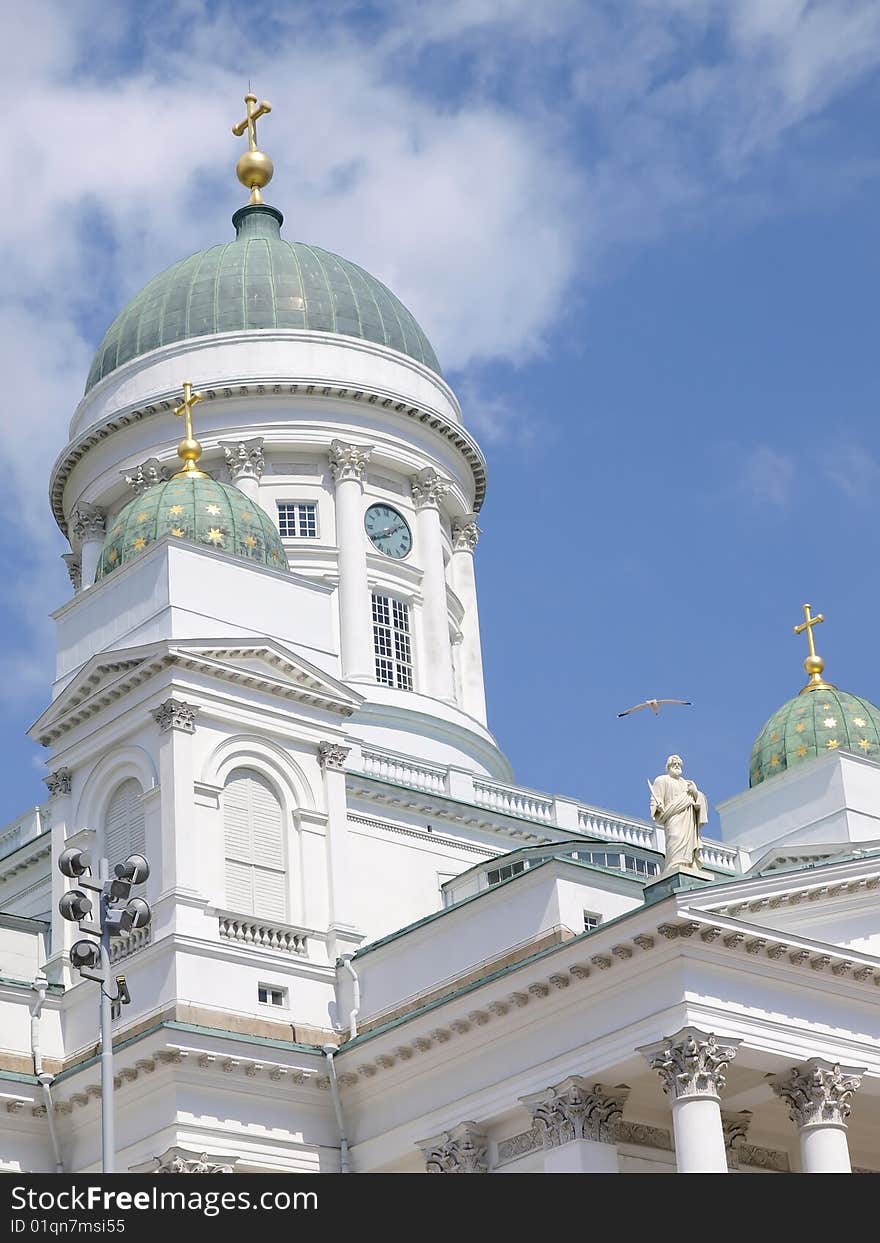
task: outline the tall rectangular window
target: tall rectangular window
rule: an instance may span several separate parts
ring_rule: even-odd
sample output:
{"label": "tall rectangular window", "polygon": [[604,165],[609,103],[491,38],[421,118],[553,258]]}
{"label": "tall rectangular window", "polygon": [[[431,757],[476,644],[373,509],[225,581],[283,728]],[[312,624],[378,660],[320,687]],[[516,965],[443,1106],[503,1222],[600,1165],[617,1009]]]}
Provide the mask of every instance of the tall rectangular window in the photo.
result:
{"label": "tall rectangular window", "polygon": [[400,689],[411,690],[413,686],[413,668],[409,608],[407,604],[393,597],[374,592],[372,596],[372,611],[376,678],[379,683]]}
{"label": "tall rectangular window", "polygon": [[317,538],[317,504],[310,502],[277,502],[279,530],[282,537],[311,538]]}

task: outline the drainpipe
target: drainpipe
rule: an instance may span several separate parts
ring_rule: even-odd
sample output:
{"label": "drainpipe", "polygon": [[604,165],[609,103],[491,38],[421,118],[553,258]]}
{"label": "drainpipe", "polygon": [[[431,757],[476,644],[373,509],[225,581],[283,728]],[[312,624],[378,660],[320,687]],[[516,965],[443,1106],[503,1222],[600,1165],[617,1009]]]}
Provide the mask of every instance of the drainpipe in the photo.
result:
{"label": "drainpipe", "polygon": [[327,1061],[331,1096],[336,1117],[340,1140],[340,1172],[344,1174],[351,1173],[349,1157],[349,1147],[345,1132],[344,1122],[339,1094],[334,1057],[337,1048],[331,1044],[327,1044],[322,1047]]}
{"label": "drainpipe", "polygon": [[357,1020],[360,1008],[360,989],[358,977],[351,963],[352,955],[343,955],[340,960],[342,966],[349,974],[352,980],[353,988],[352,1007],[349,1017],[349,1024],[350,1030],[349,1039],[354,1039],[357,1035]]}
{"label": "drainpipe", "polygon": [[53,1103],[51,1093],[51,1086],[54,1081],[54,1076],[43,1070],[40,1042],[40,1016],[45,1000],[48,981],[42,973],[38,973],[34,980],[32,987],[35,996],[30,1005],[31,1027],[31,1050],[34,1066],[34,1072],[41,1087],[44,1101],[51,1144],[55,1160],[55,1173],[63,1173],[64,1169],[55,1123]]}

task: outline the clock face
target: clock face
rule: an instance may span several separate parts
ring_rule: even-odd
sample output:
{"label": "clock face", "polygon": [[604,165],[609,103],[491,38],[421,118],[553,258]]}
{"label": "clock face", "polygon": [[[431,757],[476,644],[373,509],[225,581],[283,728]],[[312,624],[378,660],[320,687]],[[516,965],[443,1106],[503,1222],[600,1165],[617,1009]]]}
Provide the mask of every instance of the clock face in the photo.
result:
{"label": "clock face", "polygon": [[405,558],[412,549],[412,535],[407,522],[397,510],[385,504],[373,504],[365,511],[365,529],[373,545],[381,552],[395,558]]}

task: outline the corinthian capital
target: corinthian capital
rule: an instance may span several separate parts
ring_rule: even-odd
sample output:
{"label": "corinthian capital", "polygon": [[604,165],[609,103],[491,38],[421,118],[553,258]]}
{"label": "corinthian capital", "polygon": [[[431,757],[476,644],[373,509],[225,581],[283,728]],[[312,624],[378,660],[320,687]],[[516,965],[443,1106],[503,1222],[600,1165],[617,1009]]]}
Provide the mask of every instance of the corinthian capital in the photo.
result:
{"label": "corinthian capital", "polygon": [[467,1120],[451,1130],[420,1144],[426,1160],[426,1173],[488,1173],[487,1152],[489,1142],[476,1123]]}
{"label": "corinthian capital", "polygon": [[372,453],[372,446],[360,446],[343,442],[339,440],[333,440],[330,447],[329,458],[330,469],[336,484],[350,480],[362,482]]}
{"label": "corinthian capital", "polygon": [[575,1140],[588,1139],[611,1143],[614,1124],[620,1119],[630,1090],[626,1084],[607,1089],[600,1084],[591,1084],[581,1076],[571,1076],[559,1084],[544,1091],[520,1098],[532,1115],[533,1124],[545,1148],[557,1147]]}
{"label": "corinthian capital", "polygon": [[230,441],[219,441],[220,446],[223,450],[225,462],[233,484],[244,478],[261,479],[264,468],[263,437],[257,437],[246,440]]}
{"label": "corinthian capital", "polygon": [[72,786],[72,771],[67,767],[61,767],[43,778],[48,790],[50,797],[70,795]]}
{"label": "corinthian capital", "polygon": [[438,507],[446,495],[450,487],[450,482],[442,477],[432,468],[424,468],[411,481],[412,498],[417,509],[429,506]]}
{"label": "corinthian capital", "polygon": [[96,505],[80,502],[72,513],[72,530],[75,537],[80,541],[102,539],[105,532],[105,513],[104,509]]}
{"label": "corinthian capital", "polygon": [[198,707],[170,697],[151,713],[163,733],[171,729],[191,733],[195,732],[195,717],[198,711]]}
{"label": "corinthian capital", "polygon": [[81,557],[75,553],[62,554],[62,558],[66,565],[72,588],[76,592],[80,591],[82,584],[82,572]]}
{"label": "corinthian capital", "polygon": [[717,1096],[725,1084],[724,1071],[736,1055],[740,1040],[730,1038],[720,1045],[714,1033],[706,1033],[694,1027],[686,1027],[670,1038],[639,1049],[651,1066],[660,1073],[665,1091],[675,1100],[697,1096]]}
{"label": "corinthian capital", "polygon": [[847,1067],[819,1058],[810,1058],[806,1065],[792,1067],[790,1071],[769,1078],[772,1089],[787,1105],[791,1120],[799,1127],[826,1124],[844,1125],[851,1111],[850,1100],[858,1088],[864,1068]]}
{"label": "corinthian capital", "polygon": [[473,552],[478,541],[480,530],[477,525],[476,516],[473,512],[452,518],[452,525],[453,547],[455,551],[468,551]]}
{"label": "corinthian capital", "polygon": [[148,1172],[155,1174],[232,1174],[236,1160],[229,1162],[228,1158],[214,1158],[205,1153],[198,1155],[177,1147],[172,1147],[160,1157],[153,1158],[158,1164]]}
{"label": "corinthian capital", "polygon": [[150,487],[165,481],[165,475],[158,458],[152,457],[128,471],[120,471],[124,480],[132,489],[137,497]]}
{"label": "corinthian capital", "polygon": [[350,751],[347,747],[322,740],[318,745],[318,761],[321,768],[341,770]]}

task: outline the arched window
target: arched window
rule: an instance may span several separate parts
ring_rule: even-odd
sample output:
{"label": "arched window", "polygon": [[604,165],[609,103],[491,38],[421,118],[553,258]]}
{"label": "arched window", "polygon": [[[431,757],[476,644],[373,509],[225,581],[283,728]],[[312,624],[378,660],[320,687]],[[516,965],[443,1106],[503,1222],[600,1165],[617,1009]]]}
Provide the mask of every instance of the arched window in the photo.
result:
{"label": "arched window", "polygon": [[132,853],[145,854],[145,821],[142,803],[142,789],[137,779],[129,778],[121,783],[113,793],[106,813],[104,829],[104,851],[112,869],[114,865],[125,860]]}
{"label": "arched window", "polygon": [[223,809],[226,867],[226,904],[232,911],[283,921],[287,919],[286,882],[284,855],[284,821],[281,804],[270,783],[254,770],[240,769],[231,774],[224,791]]}

